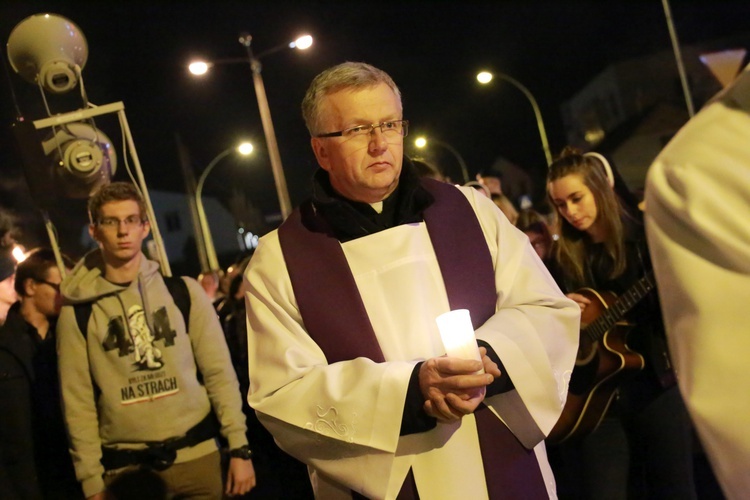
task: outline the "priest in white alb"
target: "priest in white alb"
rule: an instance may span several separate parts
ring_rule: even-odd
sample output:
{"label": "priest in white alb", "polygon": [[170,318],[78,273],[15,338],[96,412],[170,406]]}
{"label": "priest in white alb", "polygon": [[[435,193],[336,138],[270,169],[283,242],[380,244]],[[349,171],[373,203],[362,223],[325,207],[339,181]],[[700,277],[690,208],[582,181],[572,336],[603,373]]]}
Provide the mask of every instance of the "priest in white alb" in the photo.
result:
{"label": "priest in white alb", "polygon": [[[555,483],[547,460],[543,440],[561,414],[578,343],[580,315],[578,305],[563,296],[523,234],[514,228],[490,200],[472,189],[420,178],[403,154],[403,142],[408,130],[397,86],[385,72],[364,63],[342,63],[316,76],[301,105],[319,168],[315,174],[311,196],[276,230],[263,237],[245,274],[250,381],[249,402],[284,451],[307,464],[317,498],[420,498],[424,499],[555,498]],[[444,312],[468,308],[482,360],[447,357],[435,319]]]}

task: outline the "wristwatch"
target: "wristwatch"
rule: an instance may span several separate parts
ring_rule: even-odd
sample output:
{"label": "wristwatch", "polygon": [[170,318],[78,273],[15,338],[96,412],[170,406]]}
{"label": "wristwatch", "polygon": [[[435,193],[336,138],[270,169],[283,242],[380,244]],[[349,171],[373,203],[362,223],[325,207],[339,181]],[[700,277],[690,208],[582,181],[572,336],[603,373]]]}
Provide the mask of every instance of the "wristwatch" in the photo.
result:
{"label": "wristwatch", "polygon": [[252,457],[252,452],[247,444],[242,447],[230,450],[229,455],[232,458],[239,458],[245,460],[250,460]]}

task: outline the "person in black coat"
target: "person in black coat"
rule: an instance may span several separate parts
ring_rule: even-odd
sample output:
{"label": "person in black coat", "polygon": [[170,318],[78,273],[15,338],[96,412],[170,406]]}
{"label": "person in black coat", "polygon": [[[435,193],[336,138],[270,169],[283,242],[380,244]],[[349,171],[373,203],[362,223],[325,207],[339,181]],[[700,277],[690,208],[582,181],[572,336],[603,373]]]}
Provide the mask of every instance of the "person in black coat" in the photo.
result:
{"label": "person in black coat", "polygon": [[59,290],[61,274],[51,249],[38,249],[29,253],[26,259],[16,268],[15,287],[19,301],[12,305],[0,332],[0,454],[0,499],[76,499],[83,497],[75,477],[69,452],[66,434],[61,412],[54,329],[61,302]]}

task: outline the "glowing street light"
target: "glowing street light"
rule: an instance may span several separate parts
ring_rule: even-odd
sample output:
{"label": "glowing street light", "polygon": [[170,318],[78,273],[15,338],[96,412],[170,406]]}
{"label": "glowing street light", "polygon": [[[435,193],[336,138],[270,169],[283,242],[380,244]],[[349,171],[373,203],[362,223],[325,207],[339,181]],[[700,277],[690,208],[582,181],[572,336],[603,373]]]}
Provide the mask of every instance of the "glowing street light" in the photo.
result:
{"label": "glowing street light", "polygon": [[[515,79],[503,73],[497,73],[497,77],[502,80],[506,80],[520,90],[528,99],[534,112],[542,144],[543,149],[547,162],[548,167],[552,162],[552,157],[550,151],[545,128],[539,108],[536,100],[529,90],[525,86]],[[485,71],[480,71],[476,77],[478,82],[484,85],[488,84],[492,81],[494,76],[491,72]]]}
{"label": "glowing street light", "polygon": [[490,82],[493,78],[493,77],[492,73],[485,71],[483,71],[479,73],[478,72],[477,79],[481,84],[486,84]]}
{"label": "glowing street light", "polygon": [[198,76],[206,74],[211,66],[213,66],[213,63],[205,62],[207,61],[194,61],[189,64],[188,69],[191,74]]}
{"label": "glowing street light", "polygon": [[208,271],[217,271],[220,269],[209,227],[202,201],[202,191],[205,180],[208,175],[221,160],[234,151],[244,156],[251,154],[253,150],[252,144],[248,142],[244,142],[235,148],[233,147],[228,148],[214,157],[202,173],[198,181],[195,194],[195,200],[198,214],[199,222],[205,246],[209,269]]}
{"label": "glowing street light", "polygon": [[[456,159],[460,166],[464,182],[469,182],[469,177],[466,163],[463,158],[455,148],[449,144],[445,142],[434,139],[430,139],[431,142],[448,150]],[[414,142],[415,146],[420,149],[427,147],[429,141],[423,136],[418,136]]]}
{"label": "glowing street light", "polygon": [[271,116],[270,110],[261,74],[262,67],[260,62],[260,58],[287,48],[306,50],[313,44],[313,38],[309,35],[303,35],[291,42],[280,45],[254,56],[251,48],[252,36],[246,33],[242,33],[239,38],[240,44],[244,46],[247,54],[247,58],[231,58],[212,61],[194,61],[189,64],[188,69],[194,75],[199,76],[204,75],[216,64],[249,63],[253,74],[253,81],[268,151],[280,206],[280,210],[284,219],[291,213],[292,207],[284,174]]}
{"label": "glowing street light", "polygon": [[300,50],[305,50],[309,48],[312,44],[313,40],[312,36],[308,35],[304,35],[289,44],[289,48],[296,48]]}

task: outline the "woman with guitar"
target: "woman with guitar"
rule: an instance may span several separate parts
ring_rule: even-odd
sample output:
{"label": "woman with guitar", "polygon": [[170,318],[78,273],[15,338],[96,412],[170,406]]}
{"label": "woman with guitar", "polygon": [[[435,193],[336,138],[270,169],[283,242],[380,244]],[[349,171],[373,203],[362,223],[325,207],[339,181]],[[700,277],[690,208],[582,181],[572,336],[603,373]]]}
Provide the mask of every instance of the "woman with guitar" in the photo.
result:
{"label": "woman with guitar", "polygon": [[691,424],[679,393],[669,359],[640,213],[636,206],[623,203],[634,199],[622,184],[615,187],[615,175],[606,159],[597,153],[582,154],[570,147],[549,168],[547,183],[548,197],[560,218],[560,234],[553,250],[552,272],[563,291],[580,305],[582,311],[580,356],[571,378],[568,399],[563,415],[550,436],[551,459],[557,478],[560,498],[592,499],[645,498],[697,498],[693,481]]}

